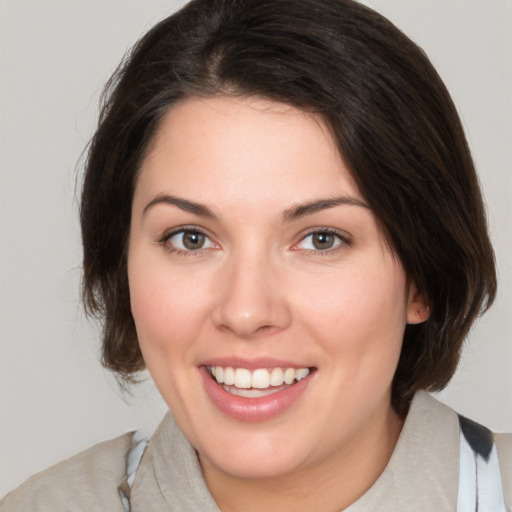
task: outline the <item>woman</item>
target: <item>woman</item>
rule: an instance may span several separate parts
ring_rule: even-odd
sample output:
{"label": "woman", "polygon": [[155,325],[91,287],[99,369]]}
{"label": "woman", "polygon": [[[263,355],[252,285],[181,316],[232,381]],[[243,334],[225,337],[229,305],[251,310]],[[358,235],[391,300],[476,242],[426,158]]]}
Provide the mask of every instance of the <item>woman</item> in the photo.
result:
{"label": "woman", "polygon": [[81,215],[84,250],[84,300],[90,312],[103,316],[103,363],[128,381],[146,366],[171,411],[150,441],[135,442],[130,434],[94,448],[30,480],[1,504],[7,510],[67,507],[72,510],[385,510],[504,510],[510,500],[512,441],[458,416],[422,391],[443,389],[455,371],[463,341],[475,317],[492,303],[496,287],[494,263],[478,184],[460,122],[445,87],[423,53],[385,19],[355,2],[336,0],[195,1],[148,32],[108,84],[99,126],[90,146],[83,189]]}

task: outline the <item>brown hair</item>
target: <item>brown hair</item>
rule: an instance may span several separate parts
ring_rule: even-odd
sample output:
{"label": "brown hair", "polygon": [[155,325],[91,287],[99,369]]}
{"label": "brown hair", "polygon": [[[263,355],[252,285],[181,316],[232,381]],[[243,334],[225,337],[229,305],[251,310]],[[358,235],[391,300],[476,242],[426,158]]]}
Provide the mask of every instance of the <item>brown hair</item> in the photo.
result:
{"label": "brown hair", "polygon": [[346,0],[193,0],[177,13],[160,22],[139,41],[106,85],[98,128],[90,144],[82,191],[81,218],[84,253],[83,296],[87,311],[103,318],[103,364],[127,379],[144,366],[130,309],[126,256],[132,199],[137,173],[149,143],[166,111],[179,100],[196,95],[258,95],[322,115],[331,129],[343,158],[379,221],[388,240],[412,280],[427,297],[431,314],[427,322],[406,327],[401,356],[393,383],[393,404],[403,411],[416,389],[441,389],[448,383],[458,364],[462,344],[475,317],[489,306],[496,293],[494,256],[487,232],[484,208],[475,171],[458,115],[444,84],[420,48],[383,17],[354,1]]}

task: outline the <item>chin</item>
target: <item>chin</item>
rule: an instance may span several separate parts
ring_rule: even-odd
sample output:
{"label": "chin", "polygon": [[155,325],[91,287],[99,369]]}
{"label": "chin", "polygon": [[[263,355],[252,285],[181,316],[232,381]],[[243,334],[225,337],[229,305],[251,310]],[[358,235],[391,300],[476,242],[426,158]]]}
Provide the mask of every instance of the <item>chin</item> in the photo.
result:
{"label": "chin", "polygon": [[268,454],[259,452],[253,454],[245,452],[238,455],[235,451],[229,460],[216,460],[200,457],[201,465],[205,471],[205,464],[212,466],[218,471],[232,478],[239,479],[255,480],[276,479],[284,477],[297,471],[300,467],[297,460],[280,456],[276,457],[276,453]]}

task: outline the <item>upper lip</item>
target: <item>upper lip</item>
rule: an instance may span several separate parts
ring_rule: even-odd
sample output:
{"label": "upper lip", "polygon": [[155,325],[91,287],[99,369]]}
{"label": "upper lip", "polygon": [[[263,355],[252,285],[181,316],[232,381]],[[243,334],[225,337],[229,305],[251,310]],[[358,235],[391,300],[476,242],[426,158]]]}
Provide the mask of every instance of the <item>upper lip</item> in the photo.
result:
{"label": "upper lip", "polygon": [[292,362],[287,360],[268,357],[261,357],[250,359],[234,357],[214,357],[206,360],[199,365],[202,366],[208,366],[212,367],[214,366],[238,368],[244,368],[250,370],[254,370],[262,368],[292,368],[296,369],[305,368],[311,368],[311,365]]}

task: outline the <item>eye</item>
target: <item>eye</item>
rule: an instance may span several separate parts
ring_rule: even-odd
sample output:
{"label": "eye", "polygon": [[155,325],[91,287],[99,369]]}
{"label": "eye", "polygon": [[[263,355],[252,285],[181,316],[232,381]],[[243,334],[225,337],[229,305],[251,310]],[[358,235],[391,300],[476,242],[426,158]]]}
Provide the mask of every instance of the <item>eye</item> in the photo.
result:
{"label": "eye", "polygon": [[195,229],[183,229],[171,233],[165,237],[162,241],[168,249],[172,251],[185,252],[197,251],[214,247],[213,243],[207,235],[200,231]]}
{"label": "eye", "polygon": [[318,251],[323,252],[335,249],[343,243],[348,244],[348,241],[338,233],[327,230],[320,230],[307,234],[295,247],[298,249],[309,251]]}

